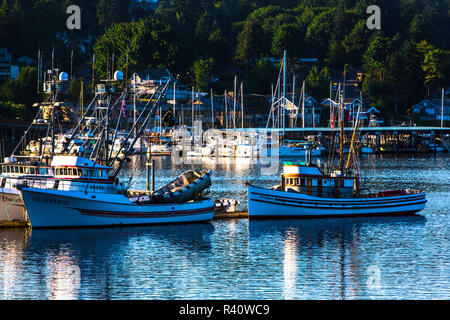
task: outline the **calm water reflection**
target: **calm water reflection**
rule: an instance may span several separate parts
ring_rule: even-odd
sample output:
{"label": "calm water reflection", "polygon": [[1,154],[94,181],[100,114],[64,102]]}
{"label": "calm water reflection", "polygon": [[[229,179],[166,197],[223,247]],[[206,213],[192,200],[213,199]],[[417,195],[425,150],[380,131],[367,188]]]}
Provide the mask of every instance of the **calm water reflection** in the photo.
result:
{"label": "calm water reflection", "polygon": [[[250,221],[244,220],[225,220],[202,224],[96,229],[52,230],[0,230],[0,299],[9,299],[424,299],[450,299],[450,255],[447,244],[450,240],[448,207],[450,203],[449,157],[444,155],[434,158],[429,156],[373,158],[365,160],[371,165],[365,174],[370,181],[369,187],[375,190],[386,184],[391,188],[404,187],[426,189],[429,201],[426,208],[419,216],[388,218]],[[250,165],[236,168],[236,163],[221,165],[210,163],[203,166],[214,168],[213,195],[239,198],[246,207],[245,182],[255,178],[257,167]],[[168,158],[158,160],[157,182],[163,184],[187,167],[171,166]],[[125,170],[137,178],[134,188],[145,186],[145,177],[139,176],[140,169],[132,164]],[[257,183],[270,185],[278,181],[278,175],[258,177]]]}

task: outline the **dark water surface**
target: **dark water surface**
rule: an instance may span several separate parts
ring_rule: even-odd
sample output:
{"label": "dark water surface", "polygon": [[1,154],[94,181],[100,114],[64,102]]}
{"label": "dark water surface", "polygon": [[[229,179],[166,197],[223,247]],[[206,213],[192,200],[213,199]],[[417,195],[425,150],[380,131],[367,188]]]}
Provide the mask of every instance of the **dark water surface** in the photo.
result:
{"label": "dark water surface", "polygon": [[[450,155],[445,155],[397,156],[369,157],[362,160],[361,166],[365,168],[366,187],[372,190],[405,188],[423,189],[427,192],[428,206],[418,215],[408,217],[249,221],[245,219],[222,220],[201,224],[95,229],[46,230],[0,229],[0,299],[445,299],[450,299],[450,253],[448,249],[450,238]],[[214,172],[211,195],[218,198],[227,197],[239,199],[241,210],[247,207],[246,181],[261,185],[278,184],[279,174],[258,175],[258,166],[244,161],[229,160],[221,165],[210,160],[200,165],[172,165],[169,157],[156,160],[156,185],[168,182],[187,168],[196,167],[211,168]],[[124,177],[134,176],[132,189],[145,188],[145,174],[141,160],[137,156],[123,172]]]}

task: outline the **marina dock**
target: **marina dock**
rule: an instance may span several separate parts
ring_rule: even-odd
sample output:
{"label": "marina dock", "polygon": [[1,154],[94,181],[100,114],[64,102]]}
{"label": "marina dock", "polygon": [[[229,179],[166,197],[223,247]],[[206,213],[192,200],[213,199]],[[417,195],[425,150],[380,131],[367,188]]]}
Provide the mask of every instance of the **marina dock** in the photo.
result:
{"label": "marina dock", "polygon": [[[361,137],[365,137],[365,144],[370,147],[375,153],[422,152],[438,152],[438,146],[443,147],[445,151],[448,151],[450,142],[450,127],[440,127],[393,126],[389,127],[358,127]],[[334,135],[339,137],[339,130],[326,127],[306,127],[304,128],[267,128],[256,128],[228,129],[235,131],[253,132],[257,131],[262,132],[269,130],[277,132],[280,137],[284,135],[284,139],[302,139],[311,138],[320,143],[326,147],[330,144],[331,139]],[[351,136],[350,134],[354,128],[349,126],[344,128],[344,132],[348,134],[344,138],[344,143],[350,142]],[[426,147],[432,145],[431,149]]]}

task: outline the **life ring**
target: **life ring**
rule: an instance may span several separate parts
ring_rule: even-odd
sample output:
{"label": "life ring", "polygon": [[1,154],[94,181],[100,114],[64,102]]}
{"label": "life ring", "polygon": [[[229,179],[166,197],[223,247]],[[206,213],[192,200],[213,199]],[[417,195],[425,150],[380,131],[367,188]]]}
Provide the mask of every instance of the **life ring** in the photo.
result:
{"label": "life ring", "polygon": [[334,189],[333,189],[332,193],[333,197],[338,198],[340,197],[340,190],[336,188]]}

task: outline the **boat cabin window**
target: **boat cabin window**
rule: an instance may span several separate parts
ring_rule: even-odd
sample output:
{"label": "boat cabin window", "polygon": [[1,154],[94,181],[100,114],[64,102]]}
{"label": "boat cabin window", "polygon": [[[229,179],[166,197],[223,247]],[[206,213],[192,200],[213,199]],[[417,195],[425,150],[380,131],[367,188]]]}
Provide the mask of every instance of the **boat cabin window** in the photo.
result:
{"label": "boat cabin window", "polygon": [[65,176],[66,174],[67,176],[68,172],[67,168],[64,168],[63,170]]}
{"label": "boat cabin window", "polygon": [[78,171],[77,175],[80,176],[82,176],[83,175],[82,170],[83,169],[79,169],[76,171]]}
{"label": "boat cabin window", "polygon": [[30,167],[30,174],[35,174],[35,168],[34,167]]}
{"label": "boat cabin window", "polygon": [[19,169],[20,173],[24,173],[24,167],[20,166]]}
{"label": "boat cabin window", "polygon": [[69,168],[68,171],[68,175],[72,175],[73,171],[72,173],[72,168]]}
{"label": "boat cabin window", "polygon": [[48,173],[48,168],[40,168],[40,173],[44,175],[47,175]]}
{"label": "boat cabin window", "polygon": [[300,182],[301,186],[305,186],[305,178],[300,178]]}
{"label": "boat cabin window", "polygon": [[29,174],[29,167],[25,167],[24,170],[25,174]]}

